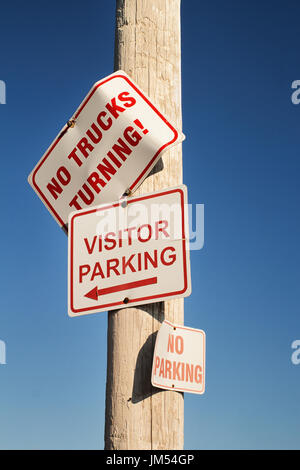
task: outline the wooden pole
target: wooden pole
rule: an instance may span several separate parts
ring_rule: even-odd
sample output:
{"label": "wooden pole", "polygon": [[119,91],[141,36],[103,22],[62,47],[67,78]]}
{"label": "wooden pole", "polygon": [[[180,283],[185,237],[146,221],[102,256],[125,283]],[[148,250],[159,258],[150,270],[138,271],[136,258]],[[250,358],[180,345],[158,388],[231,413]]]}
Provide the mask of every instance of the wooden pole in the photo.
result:
{"label": "wooden pole", "polygon": [[[151,367],[156,333],[164,318],[176,323],[183,324],[183,298],[170,301],[113,311],[108,313],[108,344],[106,398],[105,447],[109,450],[142,449],[183,449],[183,417],[184,401],[182,393],[156,389],[151,386]],[[180,36],[180,0],[116,0],[115,70],[121,69],[128,73],[166,115],[181,129],[182,124],[181,117],[181,59]],[[155,191],[182,183],[182,155],[181,144],[163,154],[163,170],[159,172],[153,171],[135,194],[140,194]]]}

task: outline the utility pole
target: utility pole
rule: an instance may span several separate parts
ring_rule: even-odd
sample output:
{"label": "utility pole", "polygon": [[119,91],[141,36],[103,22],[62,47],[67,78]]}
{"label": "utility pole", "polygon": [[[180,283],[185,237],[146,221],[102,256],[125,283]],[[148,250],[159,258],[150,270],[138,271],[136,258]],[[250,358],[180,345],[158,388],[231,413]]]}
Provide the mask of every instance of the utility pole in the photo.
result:
{"label": "utility pole", "polygon": [[[108,312],[108,345],[106,399],[105,448],[109,450],[142,449],[183,449],[184,398],[182,393],[162,390],[153,388],[151,384],[151,371],[155,337],[161,323],[165,319],[178,324],[183,324],[184,317],[183,298],[168,301]],[[181,58],[180,35],[180,0],[116,0],[115,70],[122,69],[131,76],[165,115],[181,130]],[[163,154],[163,171],[153,172],[143,183],[136,194],[147,193],[182,184],[182,150],[180,144]]]}

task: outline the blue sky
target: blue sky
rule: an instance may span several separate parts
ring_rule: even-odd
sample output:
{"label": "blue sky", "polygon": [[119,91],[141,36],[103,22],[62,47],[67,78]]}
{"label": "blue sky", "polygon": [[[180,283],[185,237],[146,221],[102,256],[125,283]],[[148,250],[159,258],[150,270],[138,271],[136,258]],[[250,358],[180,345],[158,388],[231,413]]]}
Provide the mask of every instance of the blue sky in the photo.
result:
{"label": "blue sky", "polygon": [[[185,394],[185,449],[207,449],[300,448],[299,433],[300,410],[299,405],[300,368],[291,362],[291,342],[300,338],[299,294],[300,238],[299,209],[299,145],[300,107],[291,103],[291,83],[300,77],[300,66],[298,49],[300,4],[295,1],[260,1],[182,0],[182,70],[183,130],[186,136],[183,146],[184,183],[188,186],[190,202],[205,204],[205,246],[201,251],[191,251],[193,294],[185,300],[185,325],[205,330],[207,335],[207,360],[206,393],[202,396]],[[7,84],[7,105],[0,105],[1,165],[1,255],[0,338],[7,344],[7,365],[0,365],[0,449],[92,449],[103,448],[107,313],[72,319],[67,316],[67,239],[28,184],[26,177],[93,84],[113,71],[114,3],[89,0],[70,4],[54,1],[45,3],[13,1],[1,6],[0,29],[0,78]]]}

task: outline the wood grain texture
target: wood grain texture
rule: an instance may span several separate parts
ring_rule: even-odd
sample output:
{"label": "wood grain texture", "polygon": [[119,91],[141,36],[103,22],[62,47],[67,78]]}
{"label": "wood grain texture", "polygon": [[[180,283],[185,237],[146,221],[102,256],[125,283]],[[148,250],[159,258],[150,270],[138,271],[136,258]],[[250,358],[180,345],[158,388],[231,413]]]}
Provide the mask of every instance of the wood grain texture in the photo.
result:
{"label": "wood grain texture", "polygon": [[[151,384],[151,367],[156,334],[164,318],[179,324],[183,324],[183,298],[170,301],[113,311],[108,313],[108,341],[106,403],[105,449],[183,449],[183,414],[184,405],[183,394],[154,388]],[[115,70],[121,69],[128,73],[149,96],[165,115],[181,129],[182,124],[181,109],[181,60],[180,37],[180,0],[116,0]],[[147,193],[182,184],[182,153],[181,144],[163,154],[163,170],[159,172],[152,172],[135,194]]]}

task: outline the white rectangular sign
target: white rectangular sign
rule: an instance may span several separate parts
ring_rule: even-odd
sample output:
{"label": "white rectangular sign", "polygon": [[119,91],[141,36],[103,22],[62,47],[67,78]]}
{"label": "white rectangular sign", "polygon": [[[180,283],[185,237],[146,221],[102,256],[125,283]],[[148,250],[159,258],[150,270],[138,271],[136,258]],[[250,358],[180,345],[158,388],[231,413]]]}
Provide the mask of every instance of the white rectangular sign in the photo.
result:
{"label": "white rectangular sign", "polygon": [[205,389],[205,333],[201,330],[173,324],[168,321],[164,321],[161,326],[157,335],[154,353],[152,372],[152,385],[159,388],[198,394],[203,394]]}
{"label": "white rectangular sign", "polygon": [[190,295],[191,287],[188,236],[188,221],[187,194],[185,185],[137,197],[131,197],[113,203],[75,212],[69,216],[69,279],[68,310],[70,316],[75,316],[166,300],[177,297],[184,297]]}
{"label": "white rectangular sign", "polygon": [[29,176],[29,182],[58,223],[63,227],[67,224],[69,214],[73,211],[119,199],[128,190],[132,192],[140,185],[165,150],[182,141],[184,137],[157,108],[137,85],[122,71],[118,71],[95,84],[75,113],[45,153]]}

